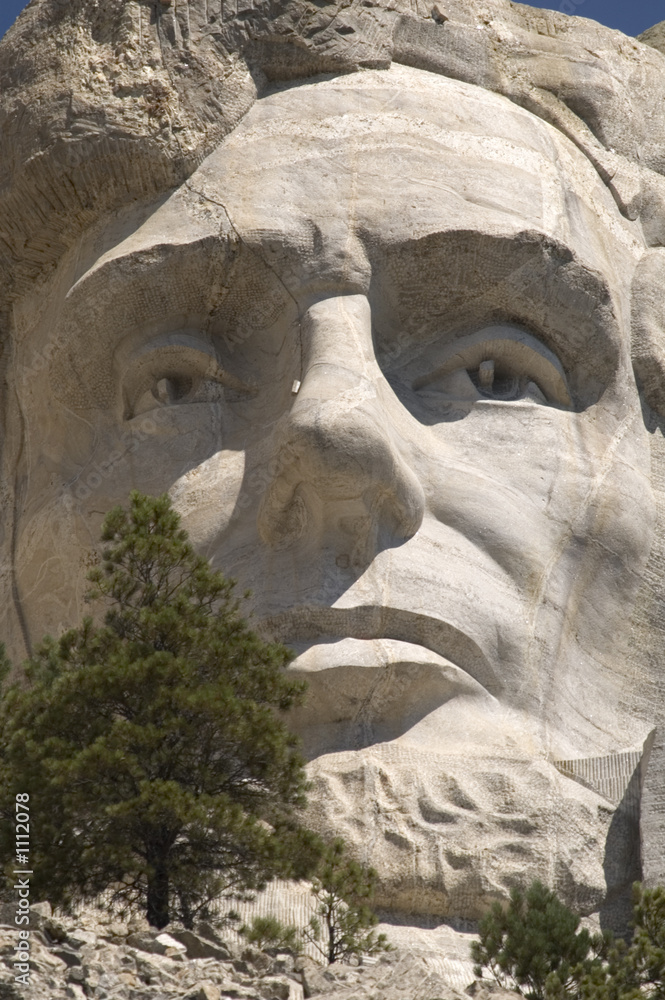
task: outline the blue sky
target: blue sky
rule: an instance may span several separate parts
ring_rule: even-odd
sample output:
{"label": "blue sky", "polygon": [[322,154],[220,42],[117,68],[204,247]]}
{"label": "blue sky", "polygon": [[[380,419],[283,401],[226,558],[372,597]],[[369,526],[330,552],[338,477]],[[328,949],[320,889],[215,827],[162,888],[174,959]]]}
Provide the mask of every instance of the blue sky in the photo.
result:
{"label": "blue sky", "polygon": [[665,20],[665,6],[661,0],[600,0],[530,0],[530,6],[552,9],[593,19],[631,35],[637,35],[659,21]]}
{"label": "blue sky", "polygon": [[[591,18],[631,35],[635,35],[661,20],[665,19],[665,7],[662,0],[600,0],[531,0],[531,6],[561,10],[565,13],[576,13],[582,16]],[[24,0],[3,0],[0,12],[0,36],[4,34],[26,4]]]}

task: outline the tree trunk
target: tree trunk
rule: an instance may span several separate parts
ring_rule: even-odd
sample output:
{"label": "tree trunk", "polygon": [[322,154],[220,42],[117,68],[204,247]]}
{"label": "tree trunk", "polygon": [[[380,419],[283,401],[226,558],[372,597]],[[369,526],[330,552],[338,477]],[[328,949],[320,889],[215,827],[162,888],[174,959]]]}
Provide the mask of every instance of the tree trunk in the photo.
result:
{"label": "tree trunk", "polygon": [[337,957],[336,952],[335,929],[333,918],[329,916],[327,919],[328,927],[328,963],[333,964]]}
{"label": "tree trunk", "polygon": [[150,871],[148,876],[146,917],[151,926],[161,929],[170,922],[169,905],[169,877],[167,864],[164,858],[157,858],[150,865]]}
{"label": "tree trunk", "polygon": [[187,899],[181,895],[179,895],[180,908],[181,912],[180,916],[184,927],[189,930],[193,930],[194,924],[194,917],[193,915]]}

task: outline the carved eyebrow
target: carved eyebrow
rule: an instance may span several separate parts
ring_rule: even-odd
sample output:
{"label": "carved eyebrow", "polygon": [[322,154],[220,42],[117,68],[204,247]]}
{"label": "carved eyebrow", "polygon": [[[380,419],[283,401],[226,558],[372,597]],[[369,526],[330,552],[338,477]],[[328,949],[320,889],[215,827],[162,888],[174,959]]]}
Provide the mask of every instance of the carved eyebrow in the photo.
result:
{"label": "carved eyebrow", "polygon": [[[51,366],[51,384],[56,397],[76,407],[102,409],[113,406],[118,395],[113,360],[116,349],[122,341],[135,335],[137,339],[152,338],[181,329],[200,330],[202,337],[234,346],[278,312],[281,305],[279,297],[273,294],[274,275],[253,252],[240,252],[226,240],[207,238],[175,245],[159,244],[110,258],[84,275],[69,292],[56,333]],[[258,317],[264,299],[269,303]]]}
{"label": "carved eyebrow", "polygon": [[453,229],[410,240],[373,253],[378,260],[371,296],[379,349],[386,352],[389,368],[418,345],[440,335],[451,340],[462,334],[497,324],[507,324],[529,330],[558,357],[566,373],[581,367],[596,371],[604,384],[610,382],[629,337],[620,324],[609,282],[602,273],[579,261],[568,247],[541,232],[529,230],[502,234]]}
{"label": "carved eyebrow", "polygon": [[[191,242],[182,241],[177,244],[158,243],[105,259],[85,273],[70,290],[66,298],[65,315],[72,325],[78,322],[83,326],[89,319],[104,320],[104,328],[126,332],[133,325],[151,326],[166,312],[187,314],[201,311],[202,299],[201,292],[206,290],[206,279],[212,276],[209,272],[213,270],[220,279],[235,263],[234,254],[224,253],[226,242],[219,239],[215,255],[211,254],[211,240],[207,238]],[[154,288],[156,279],[160,279],[158,294]],[[214,268],[210,267],[211,256],[214,260]]]}

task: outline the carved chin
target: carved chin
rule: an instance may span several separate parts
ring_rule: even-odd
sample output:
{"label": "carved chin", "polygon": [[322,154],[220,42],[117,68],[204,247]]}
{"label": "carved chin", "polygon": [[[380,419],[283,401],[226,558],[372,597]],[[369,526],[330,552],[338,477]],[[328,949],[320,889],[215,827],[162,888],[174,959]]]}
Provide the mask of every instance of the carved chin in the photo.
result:
{"label": "carved chin", "polygon": [[[450,914],[476,920],[496,898],[505,899],[514,884],[528,884],[532,879],[551,880],[554,870],[557,889],[566,902],[585,913],[597,911],[606,895],[616,887],[607,884],[604,860],[612,809],[608,800],[561,775],[553,765],[512,752],[511,756],[484,755],[476,748],[467,759],[394,743],[360,750],[323,756],[308,766],[313,786],[308,820],[320,830],[343,835],[355,853],[379,872],[378,906],[389,911],[443,917]],[[630,873],[608,872],[623,882]]]}

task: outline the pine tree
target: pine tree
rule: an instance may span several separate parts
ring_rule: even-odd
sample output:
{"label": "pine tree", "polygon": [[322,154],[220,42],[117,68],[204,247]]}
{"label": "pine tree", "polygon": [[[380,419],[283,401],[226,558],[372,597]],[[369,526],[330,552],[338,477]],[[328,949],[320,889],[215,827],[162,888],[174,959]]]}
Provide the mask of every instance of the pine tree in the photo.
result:
{"label": "pine tree", "polygon": [[633,887],[633,933],[630,945],[608,932],[593,937],[584,930],[578,933],[579,919],[558,900],[554,894],[535,881],[525,893],[515,890],[505,911],[497,902],[479,925],[480,940],[471,945],[478,976],[486,966],[500,983],[521,993],[526,986],[526,996],[548,1000],[643,1000],[665,1000],[665,887],[647,889],[637,882]]}
{"label": "pine tree", "polygon": [[316,872],[312,878],[312,892],[317,902],[317,912],[304,930],[304,937],[315,946],[329,964],[390,949],[385,934],[376,934],[373,929],[379,921],[370,906],[378,874],[371,868],[366,868],[346,856],[344,841],[338,837],[325,848]]}
{"label": "pine tree", "polygon": [[[128,512],[118,506],[104,520],[102,539],[106,544],[102,565],[90,574],[93,601],[102,601],[107,610],[101,626],[89,618],[57,640],[47,638],[26,666],[26,681],[8,686],[0,710],[0,806],[7,816],[13,814],[15,793],[30,793],[32,895],[66,907],[74,900],[94,898],[111,886],[115,901],[144,909],[151,925],[161,928],[177,916],[189,925],[218,894],[257,888],[274,875],[300,877],[308,873],[321,853],[318,838],[298,826],[298,813],[305,803],[305,776],[297,741],[276,714],[300,702],[304,686],[284,673],[292,654],[283,646],[261,640],[241,617],[233,585],[194,551],[167,496],[152,498],[133,492]],[[14,855],[12,826],[3,822],[0,843],[5,859]]]}
{"label": "pine tree", "polygon": [[521,993],[533,999],[579,996],[581,981],[586,978],[587,986],[596,981],[596,973],[603,970],[601,959],[612,945],[611,936],[592,935],[585,929],[578,931],[580,919],[540,882],[534,881],[525,892],[517,888],[511,890],[510,901],[505,910],[497,901],[479,923],[479,941],[473,943],[471,949],[476,975],[481,975],[483,967],[487,968],[501,985]]}
{"label": "pine tree", "polygon": [[665,996],[665,889],[661,886],[649,890],[637,882],[633,887],[633,935],[626,959],[629,971],[626,978],[633,988],[634,995],[652,1000],[663,1000]]}
{"label": "pine tree", "polygon": [[271,914],[264,916],[255,916],[249,925],[242,925],[239,929],[239,933],[247,940],[250,945],[255,945],[260,949],[266,951],[289,951],[293,953],[299,953],[302,949],[302,944],[296,925],[285,924]]}

